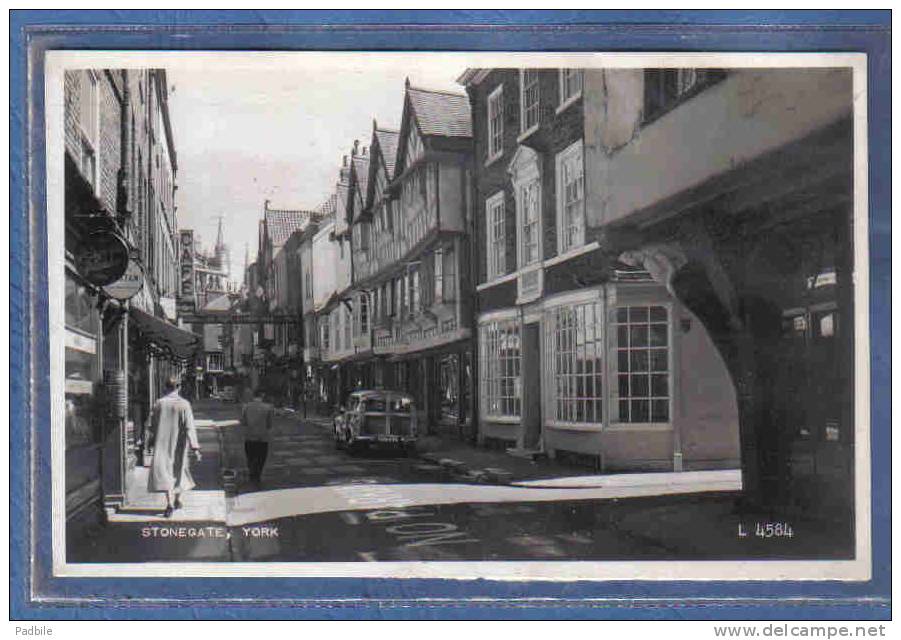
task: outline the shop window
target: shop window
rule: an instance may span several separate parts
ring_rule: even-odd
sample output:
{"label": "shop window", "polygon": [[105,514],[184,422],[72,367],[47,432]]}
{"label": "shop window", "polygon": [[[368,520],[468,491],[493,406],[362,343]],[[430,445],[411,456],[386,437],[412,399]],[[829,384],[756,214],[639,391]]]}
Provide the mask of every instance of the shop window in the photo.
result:
{"label": "shop window", "polygon": [[555,422],[578,424],[582,423],[599,424],[603,422],[603,315],[600,302],[592,302],[569,306],[562,306],[549,311],[547,318],[547,351],[549,358],[552,380],[550,386],[552,418]]}
{"label": "shop window", "polygon": [[458,354],[451,354],[438,360],[438,390],[440,394],[439,402],[440,412],[441,421],[456,423],[460,419],[459,358]]}
{"label": "shop window", "polygon": [[482,412],[487,417],[519,417],[521,413],[521,338],[520,325],[516,319],[483,323],[479,330],[479,346],[482,365],[480,370],[481,380]]}
{"label": "shop window", "polygon": [[88,293],[87,289],[76,281],[68,272],[65,281],[65,326],[93,335],[97,333],[98,322],[95,307],[96,299]]}
{"label": "shop window", "polygon": [[670,346],[668,309],[662,306],[632,306],[620,308],[615,311],[615,324],[617,333],[618,421],[629,423],[664,423],[670,421]]}

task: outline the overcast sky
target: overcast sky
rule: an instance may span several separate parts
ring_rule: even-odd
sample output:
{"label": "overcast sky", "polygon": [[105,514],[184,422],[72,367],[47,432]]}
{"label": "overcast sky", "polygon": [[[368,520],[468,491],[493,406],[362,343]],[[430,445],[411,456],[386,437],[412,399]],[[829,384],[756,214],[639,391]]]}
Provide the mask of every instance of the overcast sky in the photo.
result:
{"label": "overcast sky", "polygon": [[225,238],[231,249],[232,277],[240,281],[246,244],[252,261],[256,254],[257,224],[262,215],[264,199],[269,199],[273,208],[315,208],[333,190],[342,156],[348,153],[355,139],[368,146],[374,117],[381,127],[399,128],[405,77],[417,86],[463,92],[455,80],[466,67],[433,57],[406,58],[403,64],[372,54],[351,54],[327,58],[297,56],[287,65],[284,59],[269,60],[250,57],[228,65],[169,65],[170,105],[178,163],[178,227],[194,228],[206,247],[214,243],[218,216],[224,216]]}

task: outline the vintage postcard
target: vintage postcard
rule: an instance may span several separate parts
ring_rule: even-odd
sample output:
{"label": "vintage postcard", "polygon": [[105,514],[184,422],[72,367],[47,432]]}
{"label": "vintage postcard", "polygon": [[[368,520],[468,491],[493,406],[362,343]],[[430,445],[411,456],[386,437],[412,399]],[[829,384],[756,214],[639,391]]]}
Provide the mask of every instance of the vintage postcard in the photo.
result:
{"label": "vintage postcard", "polygon": [[44,70],[51,348],[53,572],[55,576],[321,576],[527,580],[868,580],[871,571],[867,196],[867,65],[863,54],[737,54],[48,51]]}

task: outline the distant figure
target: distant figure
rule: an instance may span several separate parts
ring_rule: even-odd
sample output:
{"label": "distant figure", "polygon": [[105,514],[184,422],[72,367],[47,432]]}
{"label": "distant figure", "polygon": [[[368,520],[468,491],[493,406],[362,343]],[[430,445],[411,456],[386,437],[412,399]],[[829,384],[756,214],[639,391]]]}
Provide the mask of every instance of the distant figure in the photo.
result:
{"label": "distant figure", "polygon": [[181,508],[181,494],[194,488],[195,484],[190,472],[188,456],[189,449],[194,453],[196,460],[200,462],[201,456],[192,410],[190,403],[179,395],[180,381],[177,376],[171,376],[166,380],[164,387],[166,394],[155,402],[152,409],[152,430],[154,441],[154,451],[148,485],[149,492],[166,492],[167,505],[163,515],[168,518],[172,516],[173,510]]}
{"label": "distant figure", "polygon": [[245,453],[251,482],[259,486],[263,469],[268,454],[270,435],[273,424],[274,408],[258,389],[254,394],[253,400],[244,406],[241,421],[244,428],[245,442]]}

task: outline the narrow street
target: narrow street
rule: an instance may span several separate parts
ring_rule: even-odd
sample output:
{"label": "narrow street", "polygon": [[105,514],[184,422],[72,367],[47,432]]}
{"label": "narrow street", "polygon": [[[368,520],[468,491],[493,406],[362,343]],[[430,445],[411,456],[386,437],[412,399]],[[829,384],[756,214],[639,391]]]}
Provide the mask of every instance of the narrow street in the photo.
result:
{"label": "narrow street", "polygon": [[[328,419],[306,419],[290,411],[280,411],[275,422],[269,456],[259,490],[247,482],[238,404],[203,400],[194,408],[205,458],[194,470],[199,488],[186,497],[186,508],[169,520],[147,515],[118,515],[88,542],[70,544],[70,561],[119,561],[300,561],[509,560],[595,560],[730,559],[740,557],[819,558],[835,547],[836,530],[825,532],[821,522],[794,522],[791,537],[767,538],[755,535],[755,520],[735,513],[735,491],[715,490],[728,477],[721,472],[595,476],[549,476],[553,465],[533,465],[532,479],[501,483],[465,481],[444,466],[430,462],[436,455],[401,457],[385,451],[353,455],[334,448]],[[225,520],[208,519],[198,508],[204,500],[224,501]],[[476,456],[493,456],[497,465],[518,463],[502,452],[472,450]]]}

